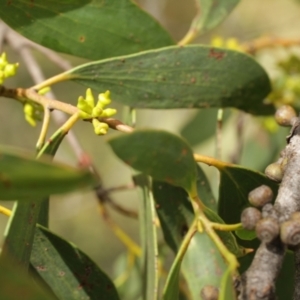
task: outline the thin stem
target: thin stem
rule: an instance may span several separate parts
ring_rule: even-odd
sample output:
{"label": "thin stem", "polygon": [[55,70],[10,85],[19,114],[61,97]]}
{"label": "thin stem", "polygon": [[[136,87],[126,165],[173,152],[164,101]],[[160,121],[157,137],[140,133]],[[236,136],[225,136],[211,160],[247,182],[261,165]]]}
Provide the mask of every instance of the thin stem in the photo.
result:
{"label": "thin stem", "polygon": [[242,225],[241,223],[233,224],[223,224],[219,223],[211,222],[212,228],[216,230],[223,231],[235,231],[241,229],[242,229]]}
{"label": "thin stem", "polygon": [[39,90],[46,87],[52,86],[52,85],[60,82],[69,80],[75,77],[73,76],[75,75],[69,74],[66,72],[64,72],[50,78],[40,83],[35,85],[32,87],[31,88],[35,90]]}
{"label": "thin stem", "polygon": [[247,42],[241,45],[242,51],[252,54],[254,54],[258,51],[265,48],[275,47],[279,46],[284,47],[289,47],[297,45],[300,45],[300,39],[291,39],[281,38],[269,37],[265,36],[249,42]]}
{"label": "thin stem", "polygon": [[229,163],[219,160],[215,158],[203,155],[197,154],[194,153],[194,158],[196,162],[199,162],[204,163],[210,166],[212,165],[220,169],[231,165],[233,164]]}
{"label": "thin stem", "polygon": [[194,41],[198,34],[198,33],[195,29],[193,30],[189,30],[187,33],[178,43],[179,46],[183,46],[189,44]]}
{"label": "thin stem", "polygon": [[46,106],[44,109],[44,115],[43,122],[41,130],[36,146],[37,151],[40,151],[43,146],[45,142],[46,137],[49,126],[50,120],[50,111]]}

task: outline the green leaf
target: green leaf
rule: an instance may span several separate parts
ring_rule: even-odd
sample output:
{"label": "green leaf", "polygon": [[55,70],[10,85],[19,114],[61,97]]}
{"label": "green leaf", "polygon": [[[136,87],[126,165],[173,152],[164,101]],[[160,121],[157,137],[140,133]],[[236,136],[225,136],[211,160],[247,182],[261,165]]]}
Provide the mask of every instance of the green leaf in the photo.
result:
{"label": "green leaf", "polygon": [[0,18],[19,33],[39,44],[50,48],[54,50],[94,60],[137,52],[149,49],[170,45],[174,43],[166,31],[149,15],[138,7],[133,1],[125,0],[112,0],[108,1],[98,0],[64,0],[60,1],[50,0],[37,0],[33,1],[29,0],[7,2],[1,0],[0,9]]}
{"label": "green leaf", "polygon": [[[201,110],[191,119],[188,122],[181,130],[181,134],[188,142],[193,148],[196,145],[201,143],[207,139],[215,135],[216,134],[217,116],[219,109],[213,108],[209,109],[205,109]],[[224,112],[223,121],[224,125],[230,115],[231,111],[226,109]]]}
{"label": "green leaf", "polygon": [[222,276],[226,270],[227,266],[223,258],[213,242],[206,232],[201,233],[196,233],[191,242],[182,262],[182,272],[188,285],[193,300],[199,299],[200,292],[204,286],[209,285],[220,287],[221,283]]}
{"label": "green leaf", "polygon": [[273,191],[275,196],[277,194],[278,184],[273,181],[269,179],[263,174],[237,165],[229,164],[228,165],[224,164],[223,166],[218,168],[221,174],[219,190],[219,214],[221,217],[227,224],[240,222],[240,216],[243,209],[249,206],[248,195],[250,191],[257,187],[261,185],[266,185],[270,187]]}
{"label": "green leaf", "polygon": [[235,107],[254,114],[262,115],[274,113],[274,107],[263,103],[264,99],[270,91],[270,81],[264,69],[251,57],[243,53],[226,49],[222,49],[199,45],[192,45],[183,47],[174,46],[106,60],[98,61],[82,65],[58,76],[53,82],[71,79],[76,81],[99,92],[110,90],[114,100],[129,106],[137,108],[198,108],[221,107]]}
{"label": "green leaf", "polygon": [[118,295],[114,286],[110,279],[103,273],[89,257],[72,244],[57,236],[41,226],[37,225],[35,235],[30,262],[40,276],[49,286],[55,295],[60,299],[98,299],[100,294],[102,299],[119,300]]}
{"label": "green leaf", "polygon": [[194,160],[192,151],[187,143],[179,137],[165,131],[155,130],[137,130],[132,133],[124,135],[111,139],[109,143],[116,155],[127,164],[135,169],[153,177],[155,179],[167,182],[173,185],[182,187],[184,189],[190,194],[195,195],[197,194],[196,187],[196,181],[197,173],[196,164]]}
{"label": "green leaf", "polygon": [[235,232],[237,236],[238,237],[243,240],[252,240],[256,238],[257,236],[256,237],[256,232],[253,230],[247,230],[243,228],[241,229],[235,231]]}
{"label": "green leaf", "polygon": [[46,159],[41,159],[37,160],[24,151],[0,147],[0,168],[1,172],[0,181],[0,192],[2,200],[13,200],[17,199],[21,200],[32,199],[47,196],[51,194],[55,194],[69,192],[78,188],[90,187],[96,184],[96,178],[87,170],[80,170],[62,164],[54,163]]}
{"label": "green leaf", "polygon": [[141,257],[143,276],[142,274],[143,282],[143,299],[148,300],[156,300],[158,297],[158,276],[159,278],[158,269],[158,247],[157,242],[156,223],[155,221],[156,217],[153,197],[151,191],[151,185],[150,178],[142,173],[138,175],[134,176],[135,185],[139,186],[142,190],[142,196],[140,208],[139,213],[139,221],[140,231],[142,250],[142,259]]}
{"label": "green leaf", "polygon": [[[49,212],[49,198],[44,198],[35,200],[29,196],[26,202],[19,201],[15,203],[12,214],[6,228],[5,239],[3,245],[3,249],[0,260],[5,259],[6,253],[9,253],[15,261],[16,261],[26,269],[28,268],[34,235],[36,223],[46,226],[48,226]],[[65,135],[58,130],[47,142],[41,151],[39,152],[38,157],[47,154],[54,156],[59,145]]]}
{"label": "green leaf", "polygon": [[211,29],[215,27],[224,20],[227,16],[240,1],[241,0],[225,0],[227,1],[219,0],[195,0],[198,9],[197,14],[192,23],[191,27],[189,32],[196,31],[202,34]]}
{"label": "green leaf", "polygon": [[13,262],[7,255],[4,260],[0,260],[0,299],[11,300],[21,299],[24,300],[52,300],[54,299],[50,296],[38,286],[35,283],[25,270],[18,265]]}
{"label": "green leaf", "polygon": [[34,237],[35,226],[38,218],[41,206],[41,201],[36,201],[31,198],[31,201],[23,202],[19,202],[19,201],[15,203],[5,231],[5,237],[1,254],[0,261],[5,260],[8,253],[11,257],[11,258],[26,269],[29,267],[29,263],[32,246],[33,241]]}
{"label": "green leaf", "polygon": [[236,296],[235,291],[233,285],[232,273],[230,269],[228,267],[226,271],[223,275],[220,292],[218,300],[228,300],[228,299],[232,300],[236,299]]}
{"label": "green leaf", "polygon": [[174,262],[168,274],[167,281],[164,288],[162,300],[178,300],[179,294],[179,281],[181,265],[181,260],[179,260]]}

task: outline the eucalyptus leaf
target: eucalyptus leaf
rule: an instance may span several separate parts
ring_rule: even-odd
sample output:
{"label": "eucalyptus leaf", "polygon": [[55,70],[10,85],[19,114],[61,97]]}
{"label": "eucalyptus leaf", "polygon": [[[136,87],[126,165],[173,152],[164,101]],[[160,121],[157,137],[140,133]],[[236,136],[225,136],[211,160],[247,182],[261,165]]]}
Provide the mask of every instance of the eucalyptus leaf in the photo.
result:
{"label": "eucalyptus leaf", "polygon": [[89,257],[75,246],[54,234],[42,226],[37,225],[34,240],[30,261],[32,265],[44,281],[51,289],[58,299],[98,299],[100,294],[102,299],[116,300],[120,300],[114,285],[105,273],[101,271]]}
{"label": "eucalyptus leaf", "polygon": [[141,240],[142,250],[142,255],[141,262],[142,260],[143,284],[143,299],[148,300],[156,300],[158,297],[158,283],[159,279],[158,268],[158,251],[156,227],[156,221],[155,223],[156,216],[155,212],[153,196],[151,190],[151,181],[149,177],[143,174],[138,175],[134,176],[134,180],[135,184],[141,188],[142,192],[142,196],[139,213],[139,219]]}
{"label": "eucalyptus leaf", "polygon": [[191,25],[190,32],[195,31],[201,34],[205,33],[206,31],[210,30],[215,27],[224,20],[233,9],[241,0],[225,0],[227,1],[221,0],[195,0],[197,8],[197,13]]}
{"label": "eucalyptus leaf", "polygon": [[194,196],[197,195],[197,190],[196,186],[197,174],[196,164],[194,160],[192,151],[187,143],[179,137],[166,131],[156,130],[137,130],[132,133],[119,136],[110,140],[109,143],[116,155],[127,164],[135,169],[153,177],[155,179],[167,182],[173,185],[182,187],[184,189],[190,194]]}
{"label": "eucalyptus leaf", "polygon": [[0,194],[2,200],[13,200],[17,199],[26,201],[54,194],[69,192],[75,189],[87,187],[91,187],[96,184],[96,178],[87,170],[81,170],[61,164],[52,162],[48,159],[41,159],[37,160],[29,154],[24,151],[2,147],[0,147],[0,167],[1,171],[0,182]]}
{"label": "eucalyptus leaf", "polygon": [[50,48],[56,51],[78,56],[93,60],[127,54],[142,51],[148,49],[163,47],[174,43],[167,32],[148,14],[140,9],[133,1],[127,0],[112,0],[108,1],[98,0],[63,0],[59,1],[51,0],[37,0],[33,1],[29,0],[17,0],[13,1],[1,1],[0,8],[0,18],[15,30],[21,34],[37,43]]}
{"label": "eucalyptus leaf", "polygon": [[165,109],[176,108],[198,108],[221,107],[233,107],[244,110],[253,114],[264,115],[274,113],[274,106],[262,103],[270,91],[270,81],[265,71],[252,57],[240,52],[200,45],[192,45],[183,47],[173,46],[126,56],[103,60],[85,64],[75,68],[54,78],[53,82],[61,81],[70,79],[78,82],[99,92],[110,90],[112,94],[112,99],[134,108],[161,108]]}

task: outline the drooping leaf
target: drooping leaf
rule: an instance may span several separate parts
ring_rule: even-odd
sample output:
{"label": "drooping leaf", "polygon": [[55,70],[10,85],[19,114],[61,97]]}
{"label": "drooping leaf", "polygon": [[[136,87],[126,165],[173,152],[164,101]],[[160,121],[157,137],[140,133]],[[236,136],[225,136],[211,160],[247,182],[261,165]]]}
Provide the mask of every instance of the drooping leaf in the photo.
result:
{"label": "drooping leaf", "polygon": [[0,6],[0,18],[19,33],[39,44],[50,48],[57,51],[82,57],[93,60],[127,54],[174,44],[172,40],[166,31],[151,17],[130,0],[112,0],[108,1],[98,0],[63,0],[59,1],[51,0],[37,0],[33,1],[29,0],[17,0],[13,1],[1,1]]}
{"label": "drooping leaf", "polygon": [[241,0],[225,0],[227,1],[219,0],[195,0],[197,8],[197,13],[193,21],[189,31],[191,32],[194,31],[199,32],[197,33],[202,34],[211,29],[215,27],[224,20],[227,16],[240,1]]}
{"label": "drooping leaf", "polygon": [[38,286],[32,279],[25,270],[13,261],[10,257],[6,256],[4,260],[0,260],[0,299],[11,300],[21,299],[26,300],[56,300],[49,295]]}
{"label": "drooping leaf", "polygon": [[[181,134],[188,142],[192,147],[202,142],[216,134],[216,129],[218,109],[214,108],[209,109],[202,109],[190,120],[188,122],[181,130]],[[230,114],[230,110],[226,109],[224,112],[223,121],[224,125]]]}
{"label": "drooping leaf", "polygon": [[234,107],[258,115],[272,114],[274,110],[272,105],[263,104],[263,99],[270,91],[270,81],[264,69],[251,57],[245,54],[235,51],[210,47],[201,45],[193,45],[182,47],[174,46],[121,57],[88,63],[75,68],[57,77],[53,82],[71,79],[94,89],[99,92],[110,90],[114,100],[129,106],[137,108],[198,108],[221,107]]}
{"label": "drooping leaf", "polygon": [[98,299],[100,294],[102,299],[119,300],[119,297],[113,284],[106,274],[102,272],[90,258],[75,246],[54,234],[41,226],[37,225],[34,240],[30,262],[40,276],[51,289],[56,296],[60,299]]}
{"label": "drooping leaf", "polygon": [[196,195],[197,193],[196,187],[197,171],[192,151],[187,143],[179,137],[165,131],[157,130],[137,130],[132,133],[119,136],[110,140],[109,143],[116,155],[127,164],[135,169],[153,177],[155,179],[167,182],[173,185],[183,187],[189,194]]}
{"label": "drooping leaf", "polygon": [[0,150],[0,168],[1,172],[0,181],[0,192],[2,200],[29,200],[40,198],[48,195],[68,192],[78,188],[90,187],[96,184],[96,180],[92,174],[87,170],[80,170],[61,164],[52,162],[46,159],[41,159],[37,160],[27,153],[23,151],[1,147]]}
{"label": "drooping leaf", "polygon": [[142,260],[143,284],[142,290],[143,292],[143,299],[148,300],[156,300],[158,297],[158,280],[159,276],[158,271],[158,245],[155,220],[156,219],[153,196],[151,190],[151,184],[149,176],[142,174],[134,176],[135,185],[139,186],[142,190],[142,196],[139,213],[139,219],[141,242],[142,251],[142,255],[141,262]]}

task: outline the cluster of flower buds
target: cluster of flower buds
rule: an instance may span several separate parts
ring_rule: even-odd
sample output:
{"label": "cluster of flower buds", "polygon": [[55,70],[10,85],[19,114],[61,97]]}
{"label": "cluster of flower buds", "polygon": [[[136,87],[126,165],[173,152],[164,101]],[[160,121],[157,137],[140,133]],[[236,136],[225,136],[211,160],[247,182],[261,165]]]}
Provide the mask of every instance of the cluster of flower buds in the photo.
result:
{"label": "cluster of flower buds", "polygon": [[98,117],[99,118],[108,118],[117,113],[116,109],[108,108],[104,108],[111,103],[110,95],[110,91],[106,91],[105,93],[100,93],[98,97],[98,101],[95,105],[95,100],[91,90],[89,87],[86,92],[86,96],[85,98],[81,96],[78,99],[77,108],[80,109],[80,117],[83,119],[92,119],[92,123],[94,128],[94,132],[98,135],[102,135],[106,134],[108,130],[108,126],[106,123],[99,121]]}
{"label": "cluster of flower buds", "polygon": [[14,76],[19,65],[18,63],[12,64],[8,63],[6,53],[3,52],[1,56],[0,57],[0,84],[4,84],[3,83],[6,78]]}
{"label": "cluster of flower buds", "polygon": [[[25,119],[32,127],[36,126],[36,121],[41,121],[42,119],[42,113],[43,109],[42,106],[30,101],[26,101],[23,109],[25,115]],[[50,91],[50,87],[46,87],[42,89],[37,92],[41,95],[43,95]]]}

